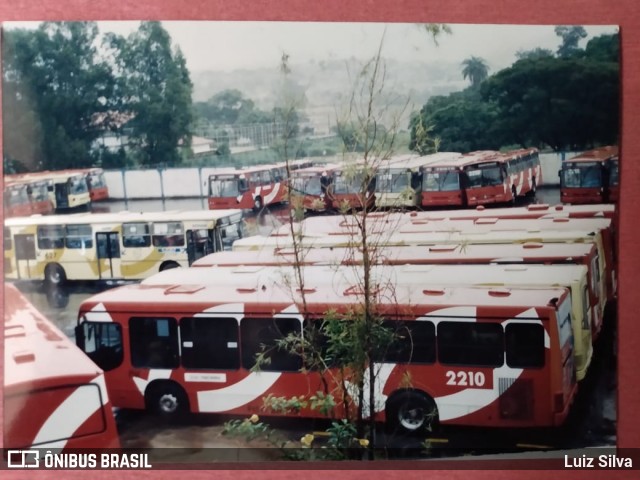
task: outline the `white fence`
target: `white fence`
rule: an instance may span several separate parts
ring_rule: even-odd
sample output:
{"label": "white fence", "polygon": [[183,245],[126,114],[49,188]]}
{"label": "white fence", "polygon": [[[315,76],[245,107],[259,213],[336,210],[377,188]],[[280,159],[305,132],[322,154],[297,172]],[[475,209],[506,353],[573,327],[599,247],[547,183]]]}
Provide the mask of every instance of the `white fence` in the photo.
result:
{"label": "white fence", "polygon": [[[207,180],[209,175],[218,169],[210,167],[201,168],[148,169],[140,170],[111,170],[105,172],[105,178],[109,189],[110,199],[142,199],[197,198],[207,196]],[[540,154],[543,181],[542,186],[556,186],[560,184],[558,174],[562,158],[562,154],[550,153]],[[577,153],[565,153],[565,157],[569,158]]]}

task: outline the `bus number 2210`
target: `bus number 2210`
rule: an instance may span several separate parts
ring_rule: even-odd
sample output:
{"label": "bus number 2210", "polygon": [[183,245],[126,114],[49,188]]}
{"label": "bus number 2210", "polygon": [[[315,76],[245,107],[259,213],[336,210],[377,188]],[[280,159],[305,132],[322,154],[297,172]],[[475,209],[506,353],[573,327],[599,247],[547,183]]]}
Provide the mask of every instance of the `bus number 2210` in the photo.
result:
{"label": "bus number 2210", "polygon": [[461,371],[457,371],[457,372],[449,370],[445,374],[447,378],[447,385],[460,386],[464,386],[479,387],[484,386],[485,382],[485,376],[483,372]]}

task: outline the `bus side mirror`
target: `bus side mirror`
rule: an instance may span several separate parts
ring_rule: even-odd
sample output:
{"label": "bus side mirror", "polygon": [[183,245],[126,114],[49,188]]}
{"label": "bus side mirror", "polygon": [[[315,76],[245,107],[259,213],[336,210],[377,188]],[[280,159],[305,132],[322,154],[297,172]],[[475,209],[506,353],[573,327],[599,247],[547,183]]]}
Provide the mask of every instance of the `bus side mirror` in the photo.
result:
{"label": "bus side mirror", "polygon": [[75,335],[76,345],[83,351],[85,351],[85,344],[84,329],[82,324],[75,326],[74,332],[75,330]]}

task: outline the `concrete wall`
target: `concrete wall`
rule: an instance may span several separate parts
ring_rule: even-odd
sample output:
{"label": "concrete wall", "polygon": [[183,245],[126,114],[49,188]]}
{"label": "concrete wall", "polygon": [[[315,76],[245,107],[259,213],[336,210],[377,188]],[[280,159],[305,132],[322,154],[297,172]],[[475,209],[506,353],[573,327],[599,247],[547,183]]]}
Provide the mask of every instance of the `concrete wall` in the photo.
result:
{"label": "concrete wall", "polygon": [[570,158],[581,152],[565,152],[563,153],[542,153],[539,155],[542,169],[542,177],[543,183],[538,185],[553,186],[559,186],[559,179],[558,172],[561,166],[561,161],[565,158]]}

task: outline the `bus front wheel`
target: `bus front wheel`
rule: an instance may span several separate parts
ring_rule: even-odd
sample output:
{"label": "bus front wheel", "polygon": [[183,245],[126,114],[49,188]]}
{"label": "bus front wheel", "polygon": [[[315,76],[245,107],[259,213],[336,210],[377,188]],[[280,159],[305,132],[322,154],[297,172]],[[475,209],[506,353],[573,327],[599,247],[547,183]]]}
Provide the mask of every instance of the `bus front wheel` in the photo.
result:
{"label": "bus front wheel", "polygon": [[186,414],[189,410],[189,401],[185,392],[180,386],[170,381],[154,382],[148,387],[145,396],[147,409],[163,418],[170,419],[176,419]]}
{"label": "bus front wheel", "polygon": [[60,285],[66,281],[66,275],[64,269],[58,264],[49,264],[45,269],[44,275],[46,283],[50,285]]}
{"label": "bus front wheel", "polygon": [[386,409],[387,425],[395,431],[407,434],[413,434],[422,433],[426,431],[433,431],[438,422],[438,415],[437,408],[434,401],[425,394],[416,391],[406,390],[407,391],[399,392],[388,401]]}

